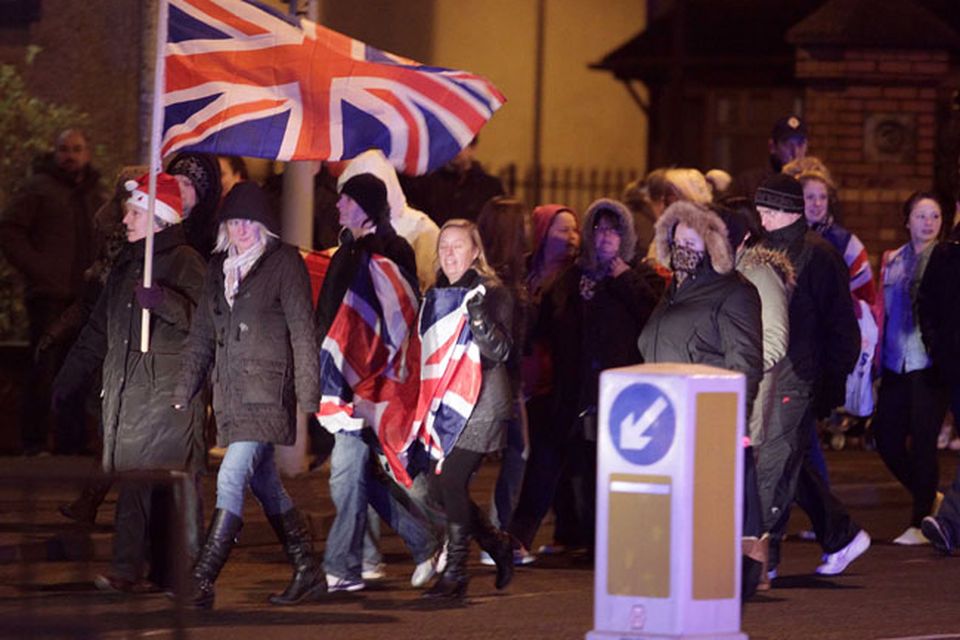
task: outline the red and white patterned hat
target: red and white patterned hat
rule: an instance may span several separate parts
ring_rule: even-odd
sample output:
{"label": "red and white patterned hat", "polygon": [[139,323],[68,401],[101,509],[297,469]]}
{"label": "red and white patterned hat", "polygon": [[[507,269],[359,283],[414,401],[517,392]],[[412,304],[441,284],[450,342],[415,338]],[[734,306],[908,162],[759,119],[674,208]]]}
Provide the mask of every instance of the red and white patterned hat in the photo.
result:
{"label": "red and white patterned hat", "polygon": [[[176,178],[166,173],[158,173],[157,178],[157,189],[155,207],[155,215],[161,219],[171,224],[177,224],[182,222],[182,203],[179,185]],[[144,174],[136,180],[128,180],[124,185],[130,193],[130,197],[126,200],[125,204],[147,211],[148,207],[149,174]]]}

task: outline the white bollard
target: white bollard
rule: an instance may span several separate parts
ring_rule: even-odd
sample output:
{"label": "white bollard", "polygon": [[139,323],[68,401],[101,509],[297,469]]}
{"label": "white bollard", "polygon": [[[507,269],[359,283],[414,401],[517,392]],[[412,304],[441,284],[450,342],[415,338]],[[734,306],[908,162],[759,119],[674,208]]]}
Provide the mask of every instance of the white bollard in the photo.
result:
{"label": "white bollard", "polygon": [[699,365],[651,364],[608,370],[601,373],[599,394],[594,629],[586,635],[587,640],[678,639],[747,639],[740,629],[742,498],[743,494],[744,376],[727,370]]}

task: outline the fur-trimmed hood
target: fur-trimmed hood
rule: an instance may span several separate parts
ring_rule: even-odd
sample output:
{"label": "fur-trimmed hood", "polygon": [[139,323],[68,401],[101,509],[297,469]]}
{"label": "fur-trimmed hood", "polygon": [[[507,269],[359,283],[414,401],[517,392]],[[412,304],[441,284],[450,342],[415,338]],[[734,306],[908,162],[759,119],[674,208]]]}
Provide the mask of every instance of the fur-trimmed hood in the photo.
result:
{"label": "fur-trimmed hood", "polygon": [[670,266],[670,248],[673,232],[677,224],[682,222],[693,229],[703,240],[713,270],[720,274],[730,273],[734,267],[733,252],[729,243],[726,225],[716,213],[702,206],[686,201],[679,201],[667,207],[655,225],[655,243],[658,259],[662,265]]}
{"label": "fur-trimmed hood", "polygon": [[784,284],[788,299],[796,284],[796,278],[795,269],[787,256],[783,251],[769,248],[762,245],[757,245],[744,249],[737,257],[737,268],[741,273],[765,264],[771,267]]}
{"label": "fur-trimmed hood", "polygon": [[631,265],[635,255],[636,235],[631,212],[622,202],[608,198],[602,198],[593,202],[586,210],[582,226],[581,241],[581,253],[576,263],[586,271],[591,272],[595,271],[597,267],[594,237],[594,229],[595,219],[598,213],[603,210],[610,210],[618,216],[622,232],[619,253],[619,257]]}

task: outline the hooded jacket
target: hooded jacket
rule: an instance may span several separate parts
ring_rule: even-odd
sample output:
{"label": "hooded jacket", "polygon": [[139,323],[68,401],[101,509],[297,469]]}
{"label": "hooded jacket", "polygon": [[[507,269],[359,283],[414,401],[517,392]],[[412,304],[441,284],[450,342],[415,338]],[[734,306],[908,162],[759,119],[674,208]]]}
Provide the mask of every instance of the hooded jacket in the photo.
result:
{"label": "hooded jacket", "polygon": [[714,212],[690,202],[680,201],[667,208],[655,226],[655,241],[659,260],[664,264],[670,265],[671,246],[676,226],[681,222],[692,228],[704,240],[705,254],[696,271],[680,283],[674,278],[650,318],[638,340],[638,347],[647,363],[669,362],[711,365],[743,373],[746,378],[746,403],[749,416],[763,372],[762,322],[760,297],[755,287],[734,270],[734,257],[728,239],[726,225]]}
{"label": "hooded jacket", "polygon": [[[662,280],[651,267],[641,262],[634,262],[635,238],[631,214],[624,204],[614,200],[602,199],[592,204],[585,213],[582,229],[581,257],[559,276],[554,284],[543,295],[537,330],[548,338],[554,366],[554,410],[561,430],[571,428],[580,412],[595,409],[597,402],[597,387],[600,370],[643,362],[636,342],[662,291]],[[611,210],[618,216],[622,233],[618,256],[632,267],[617,277],[606,274],[596,258],[593,229],[598,212],[604,209]]]}
{"label": "hooded jacket", "polygon": [[33,174],[15,194],[0,218],[0,248],[10,263],[25,276],[26,298],[43,297],[70,300],[79,295],[83,285],[83,274],[97,256],[99,239],[95,230],[94,215],[106,199],[99,182],[100,174],[89,166],[82,170],[79,183],[57,165],[52,154],[46,154],[36,161]]}
{"label": "hooded jacket", "polygon": [[436,276],[436,256],[439,228],[425,213],[409,206],[397,176],[396,171],[380,150],[369,150],[355,157],[348,165],[338,180],[338,188],[355,175],[369,173],[380,179],[386,186],[388,203],[390,211],[390,221],[398,235],[406,240],[413,249],[416,260],[416,270],[420,291],[424,291],[434,284]]}
{"label": "hooded jacket", "polygon": [[[570,213],[577,221],[577,215],[571,208],[560,204],[549,204],[536,207],[532,212],[533,232],[532,250],[528,262],[528,269],[526,281],[530,307],[529,311],[530,319],[527,325],[527,333],[523,341],[523,354],[521,362],[521,378],[524,397],[546,396],[553,388],[553,361],[548,338],[544,333],[544,324],[537,319],[541,310],[540,302],[545,290],[551,286],[558,275],[563,273],[564,267],[546,278],[543,274],[546,239],[550,228],[557,216],[563,212]],[[570,263],[575,259],[571,256]]]}
{"label": "hooded jacket", "polygon": [[763,335],[763,375],[749,419],[748,434],[754,447],[761,445],[766,438],[766,427],[769,423],[776,400],[779,377],[784,368],[789,339],[789,302],[795,283],[795,276],[792,265],[784,254],[756,244],[738,253],[736,268],[757,290],[760,297]]}
{"label": "hooded jacket", "polygon": [[81,387],[102,363],[103,469],[108,472],[129,470],[201,468],[206,460],[203,437],[204,397],[198,395],[183,412],[173,411],[173,393],[180,369],[180,360],[203,285],[204,263],[199,254],[187,244],[182,225],[177,224],[155,234],[153,284],[164,292],[162,304],[151,312],[150,350],[145,354],[140,352],[141,309],[135,297],[135,287],[142,279],[144,240],[127,245],[118,257],[94,309],[59,373],[54,385],[60,396]]}

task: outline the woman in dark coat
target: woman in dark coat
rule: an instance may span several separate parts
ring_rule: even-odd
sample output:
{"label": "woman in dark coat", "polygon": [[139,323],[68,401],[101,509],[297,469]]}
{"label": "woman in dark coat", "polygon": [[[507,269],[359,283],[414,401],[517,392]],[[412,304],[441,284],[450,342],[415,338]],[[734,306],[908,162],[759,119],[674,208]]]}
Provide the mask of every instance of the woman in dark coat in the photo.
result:
{"label": "woman in dark coat", "polygon": [[726,226],[716,213],[696,204],[680,201],[667,208],[656,224],[655,241],[659,260],[673,269],[673,278],[666,292],[641,333],[638,346],[646,363],[670,362],[712,365],[743,373],[746,377],[746,414],[748,417],[763,374],[763,341],[760,298],[756,288],[734,270],[734,256],[728,239]]}
{"label": "woman in dark coat", "polygon": [[509,530],[522,544],[521,557],[530,547],[559,482],[569,483],[574,503],[565,542],[592,550],[594,541],[596,457],[596,414],[599,374],[603,369],[642,363],[636,342],[662,291],[663,281],[653,268],[635,257],[636,239],[632,215],[625,205],[615,200],[603,198],[592,203],[585,213],[582,226],[581,253],[570,267],[560,273],[543,293],[534,331],[548,345],[552,364],[553,384],[548,407],[542,409],[551,421],[556,463],[551,474],[547,464],[538,464],[540,491],[522,498]]}
{"label": "woman in dark coat", "polygon": [[211,373],[218,445],[227,449],[217,477],[217,505],[205,542],[193,570],[194,589],[188,598],[194,606],[210,608],[214,599],[213,585],[242,526],[241,516],[245,490],[249,486],[260,503],[295,569],[292,581],[283,593],[269,597],[273,604],[291,604],[323,592],[325,583],[320,563],[314,558],[310,532],[282,485],[274,461],[274,444],[289,445],[294,443],[297,404],[303,412],[315,412],[319,403],[318,360],[308,274],[297,249],[279,241],[267,198],[255,184],[244,181],[231,189],[222,206],[216,253],[208,266],[203,292],[184,355],[180,379],[172,402],[182,408],[201,388]]}
{"label": "woman in dark coat", "polygon": [[486,454],[503,449],[506,443],[505,422],[513,415],[514,405],[510,379],[506,364],[513,347],[511,332],[514,301],[487,263],[476,224],[462,219],[451,219],[442,226],[438,241],[438,258],[440,269],[434,289],[427,292],[425,306],[429,303],[434,290],[457,288],[468,290],[464,298],[472,340],[479,349],[482,370],[479,394],[465,425],[449,451],[445,451],[440,471],[432,478],[431,497],[442,505],[447,517],[447,561],[444,571],[423,597],[458,600],[464,597],[468,582],[466,563],[471,538],[476,539],[481,548],[492,557],[497,567],[496,588],[501,589],[507,586],[513,576],[513,551],[509,537],[492,526],[486,515],[470,498],[469,482]]}
{"label": "woman in dark coat", "polygon": [[[179,189],[173,177],[160,173],[154,220],[153,282],[151,288],[142,288],[145,237],[147,232],[146,176],[127,183],[132,196],[124,203],[128,245],[119,254],[94,309],[57,378],[55,397],[64,397],[85,384],[102,363],[102,413],[104,440],[102,464],[104,471],[169,470],[199,471],[204,463],[202,398],[185,404],[184,411],[176,414],[170,407],[181,355],[202,286],[204,263],[199,254],[187,245],[182,227]],[[113,558],[110,573],[96,577],[98,588],[130,592],[170,586],[172,578],[167,557],[172,494],[169,488],[125,483],[121,487],[117,505]],[[141,309],[151,311],[149,351],[140,353]],[[142,582],[147,543],[150,550],[150,583]],[[188,496],[188,508],[197,503]],[[188,524],[200,528],[188,517]]]}

